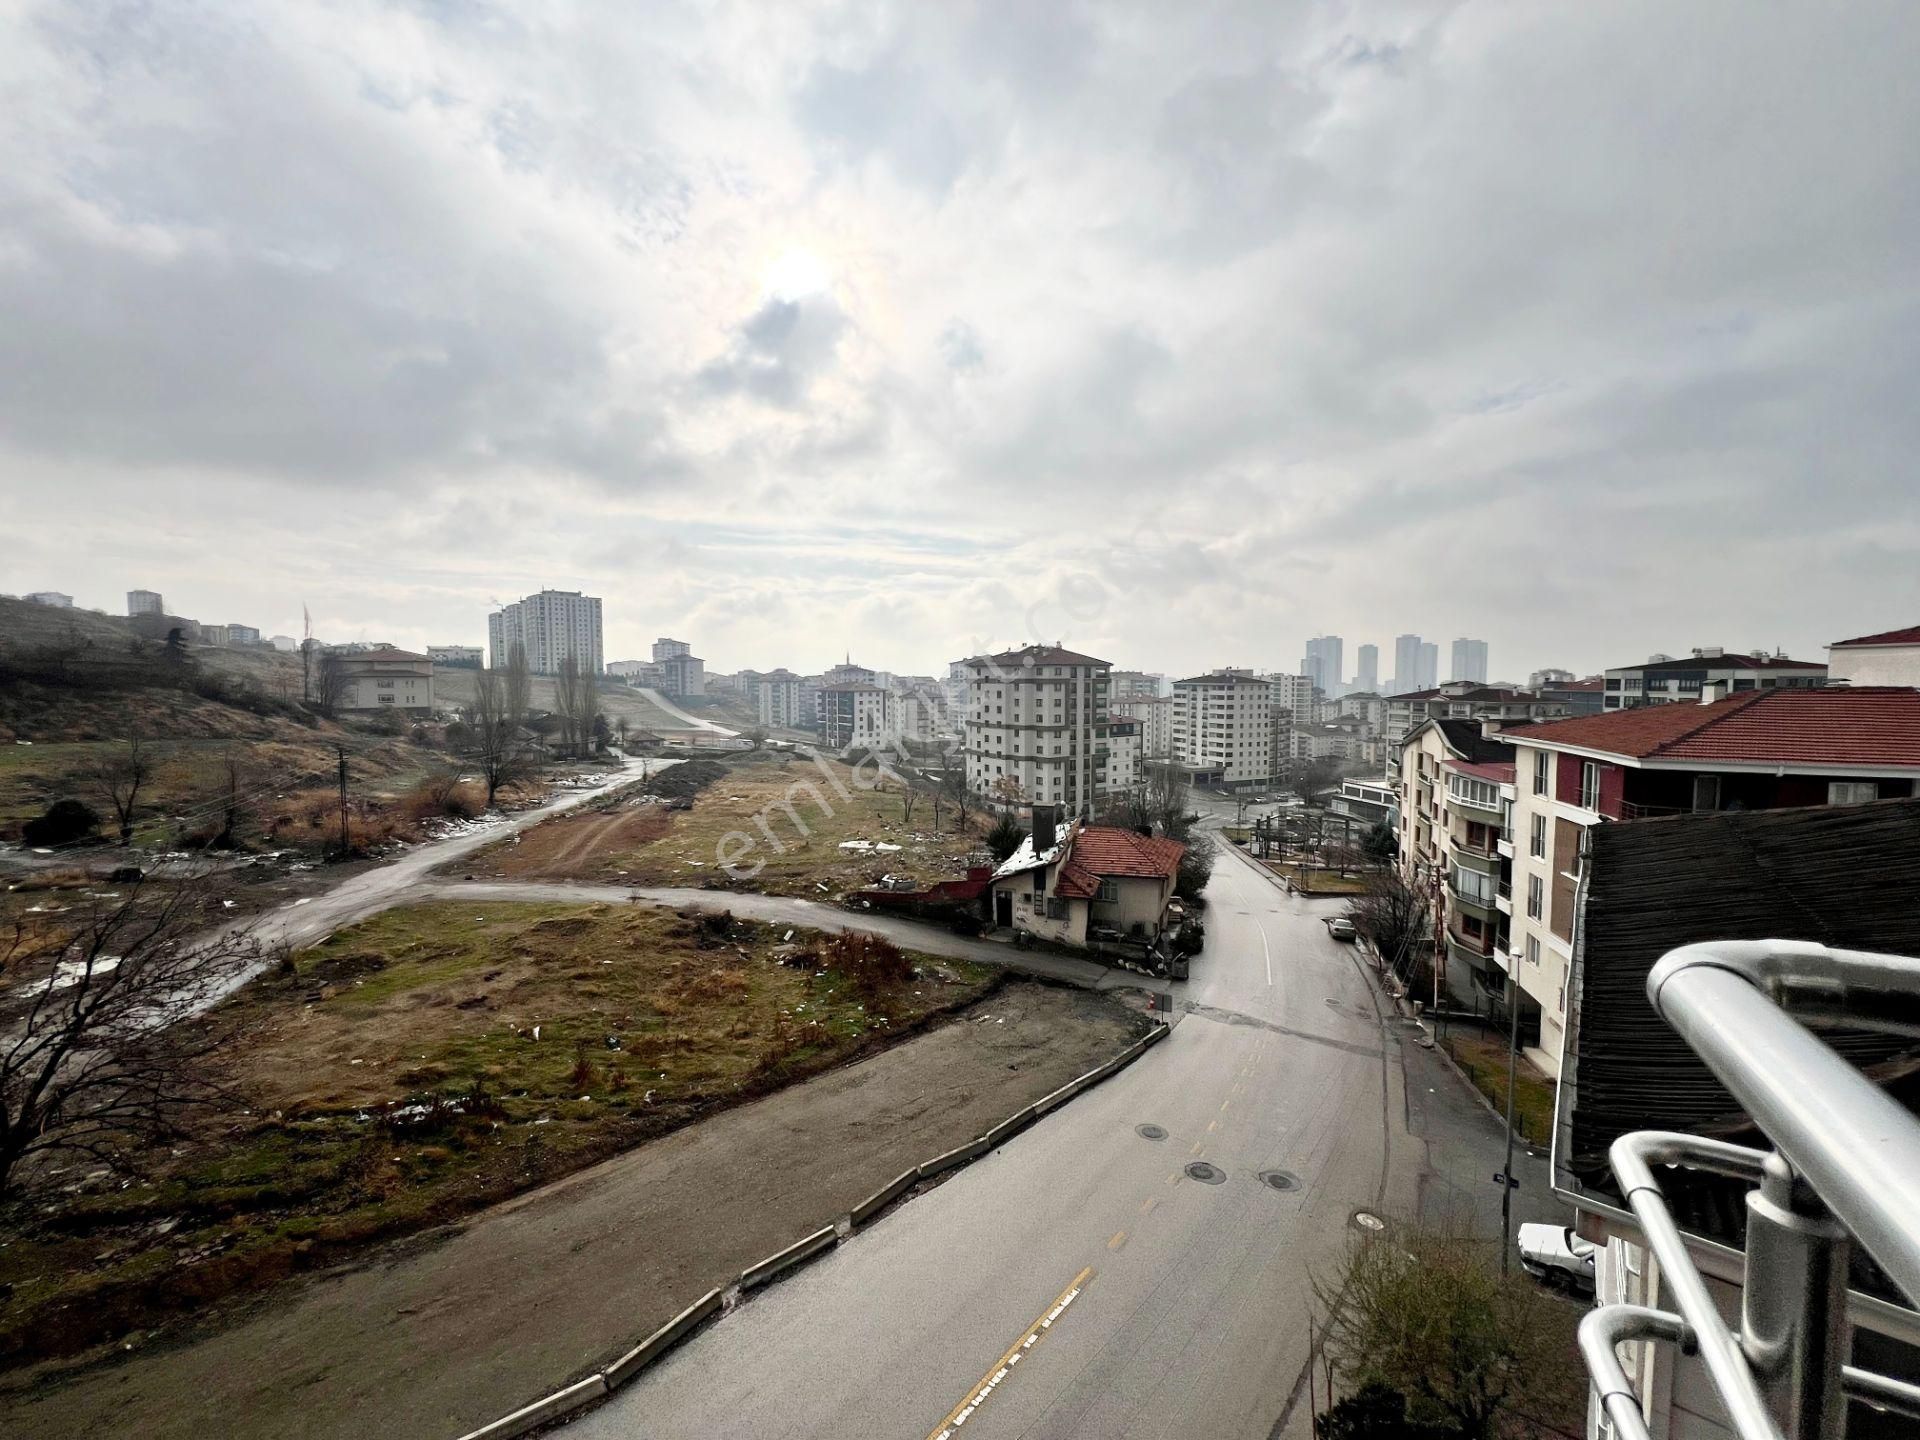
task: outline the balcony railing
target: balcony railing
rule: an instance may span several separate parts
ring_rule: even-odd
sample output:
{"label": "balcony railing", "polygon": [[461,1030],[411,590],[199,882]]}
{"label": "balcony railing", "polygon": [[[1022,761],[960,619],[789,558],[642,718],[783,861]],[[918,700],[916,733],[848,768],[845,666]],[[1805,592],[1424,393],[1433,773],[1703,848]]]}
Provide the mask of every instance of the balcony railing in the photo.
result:
{"label": "balcony railing", "polygon": [[[1849,1399],[1920,1420],[1920,1387],[1846,1364],[1851,1348],[1848,1288],[1851,1244],[1858,1242],[1911,1304],[1920,1294],[1920,1121],[1799,1023],[1803,1020],[1913,1036],[1920,1027],[1920,960],[1789,941],[1745,941],[1692,945],[1670,952],[1653,970],[1646,985],[1651,1002],[1740,1104],[1773,1147],[1770,1152],[1680,1133],[1642,1132],[1623,1136],[1611,1147],[1610,1161],[1680,1313],[1616,1303],[1593,1311],[1581,1322],[1578,1342],[1614,1435],[1649,1440],[1644,1410],[1615,1348],[1629,1342],[1662,1342],[1700,1357],[1735,1434],[1746,1440],[1830,1440],[1843,1434]],[[1738,1333],[1728,1326],[1693,1261],[1660,1188],[1661,1171],[1678,1165],[1748,1181],[1745,1279]]]}

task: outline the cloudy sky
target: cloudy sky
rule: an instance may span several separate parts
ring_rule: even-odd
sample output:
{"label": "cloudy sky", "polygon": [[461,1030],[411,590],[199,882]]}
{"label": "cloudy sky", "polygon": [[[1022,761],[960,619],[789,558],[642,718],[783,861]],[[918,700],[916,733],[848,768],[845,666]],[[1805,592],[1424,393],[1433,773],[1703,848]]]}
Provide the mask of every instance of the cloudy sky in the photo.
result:
{"label": "cloudy sky", "polygon": [[721,669],[863,662],[920,672],[977,649],[1041,636],[1145,668],[1290,667],[1322,629],[1390,648],[1396,632],[1486,637],[1498,676],[1556,663],[1583,670],[1703,643],[1792,649],[1920,620],[1920,85],[1920,17],[1909,4],[916,4],[52,3],[0,0],[0,592],[56,588],[116,611],[130,586],[162,589],[178,612],[296,634],[303,602],[325,637],[479,643],[489,602],[550,585],[604,596],[609,659],[673,633]]}

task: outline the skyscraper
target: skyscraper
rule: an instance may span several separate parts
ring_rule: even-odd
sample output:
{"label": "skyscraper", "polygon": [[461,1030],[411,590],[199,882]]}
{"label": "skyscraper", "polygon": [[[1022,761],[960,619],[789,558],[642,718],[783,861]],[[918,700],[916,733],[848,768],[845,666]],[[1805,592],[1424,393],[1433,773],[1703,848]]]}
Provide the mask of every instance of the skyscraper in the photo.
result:
{"label": "skyscraper", "polygon": [[1421,690],[1431,690],[1437,686],[1438,654],[1437,642],[1422,642],[1418,649],[1418,672],[1415,683],[1415,688]]}
{"label": "skyscraper", "polygon": [[557,674],[563,658],[571,654],[582,668],[598,674],[603,672],[601,599],[573,592],[547,590],[506,606],[489,617],[490,660],[495,669],[506,665],[514,643],[524,646],[529,670],[537,674]]}
{"label": "skyscraper", "polygon": [[1300,673],[1310,676],[1330,699],[1343,692],[1343,639],[1335,634],[1308,639]]}
{"label": "skyscraper", "polygon": [[1372,644],[1363,644],[1357,648],[1357,668],[1355,680],[1355,686],[1358,691],[1377,693],[1379,689],[1378,668],[1378,647]]}
{"label": "skyscraper", "polygon": [[1452,642],[1450,674],[1450,680],[1485,684],[1488,676],[1487,647],[1486,641],[1466,638],[1459,638]]}
{"label": "skyscraper", "polygon": [[1407,693],[1422,688],[1418,682],[1421,639],[1417,634],[1407,633],[1396,637],[1394,651],[1394,671],[1389,693]]}

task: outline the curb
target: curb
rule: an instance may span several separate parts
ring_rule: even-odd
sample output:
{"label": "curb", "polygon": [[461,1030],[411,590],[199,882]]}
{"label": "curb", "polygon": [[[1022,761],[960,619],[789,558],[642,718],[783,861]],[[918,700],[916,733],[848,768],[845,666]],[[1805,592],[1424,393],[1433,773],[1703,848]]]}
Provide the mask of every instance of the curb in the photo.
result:
{"label": "curb", "polygon": [[603,1375],[608,1391],[617,1388],[636,1376],[722,1307],[723,1291],[714,1288],[608,1367]]}
{"label": "curb", "polygon": [[738,1283],[740,1290],[747,1291],[767,1284],[781,1273],[814,1257],[837,1244],[838,1232],[836,1225],[828,1225],[741,1273]]}
{"label": "curb", "polygon": [[550,1421],[562,1418],[606,1396],[610,1390],[604,1374],[597,1374],[567,1387],[466,1435],[460,1440],[512,1440]]}
{"label": "curb", "polygon": [[[838,1246],[841,1223],[851,1232],[875,1218],[919,1184],[980,1157],[1032,1125],[1037,1119],[1128,1065],[1171,1032],[1163,1021],[1112,1059],[1078,1077],[979,1136],[900,1175],[862,1201],[840,1222],[824,1227],[743,1271],[734,1283],[741,1293],[758,1288]],[[714,1288],[603,1370],[462,1436],[458,1440],[511,1440],[596,1403],[630,1382],[671,1351],[723,1308],[726,1290]]]}

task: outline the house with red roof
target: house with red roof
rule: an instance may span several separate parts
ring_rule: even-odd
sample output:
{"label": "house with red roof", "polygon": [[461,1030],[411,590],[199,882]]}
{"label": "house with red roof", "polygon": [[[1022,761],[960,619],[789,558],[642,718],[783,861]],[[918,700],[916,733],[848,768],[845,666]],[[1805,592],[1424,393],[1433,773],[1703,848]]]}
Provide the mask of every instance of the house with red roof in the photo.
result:
{"label": "house with red roof", "polygon": [[1051,806],[1035,806],[1033,831],[1013,854],[994,871],[990,884],[993,922],[1063,944],[1083,947],[1104,941],[1153,945],[1164,935],[1184,844],[1168,839],[1144,836],[1129,828],[1073,822],[1063,831],[1056,830]]}
{"label": "house with red roof", "polygon": [[1500,734],[1515,747],[1515,797],[1499,850],[1511,860],[1511,894],[1496,899],[1509,918],[1510,949],[1501,958],[1521,990],[1520,1029],[1529,1057],[1549,1074],[1558,1074],[1566,1017],[1568,973],[1583,904],[1587,830],[1595,826],[1718,811],[1754,811],[1908,798],[1920,793],[1920,688],[1779,685],[1689,704],[1654,704],[1509,729]]}
{"label": "house with red roof", "polygon": [[1862,686],[1920,686],[1920,624],[1836,642],[1829,646],[1828,674],[1830,682]]}

